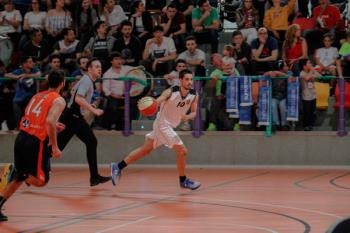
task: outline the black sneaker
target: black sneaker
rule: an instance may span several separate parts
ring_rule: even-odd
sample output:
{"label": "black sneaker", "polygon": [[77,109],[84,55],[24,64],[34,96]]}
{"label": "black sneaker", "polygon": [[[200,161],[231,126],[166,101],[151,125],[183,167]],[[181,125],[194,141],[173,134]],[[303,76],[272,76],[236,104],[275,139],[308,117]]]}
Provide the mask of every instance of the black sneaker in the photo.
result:
{"label": "black sneaker", "polygon": [[96,186],[96,185],[104,183],[109,181],[110,179],[111,181],[111,177],[106,177],[98,175],[98,176],[94,178],[90,178],[90,186]]}
{"label": "black sneaker", "polygon": [[8,221],[8,217],[1,212],[1,209],[0,212],[0,222],[4,221]]}

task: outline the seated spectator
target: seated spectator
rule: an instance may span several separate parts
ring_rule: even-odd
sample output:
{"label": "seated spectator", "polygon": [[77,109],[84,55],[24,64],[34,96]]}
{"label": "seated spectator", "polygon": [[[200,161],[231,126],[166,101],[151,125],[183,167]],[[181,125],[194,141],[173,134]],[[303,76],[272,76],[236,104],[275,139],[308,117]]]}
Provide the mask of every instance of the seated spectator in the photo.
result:
{"label": "seated spectator", "polygon": [[281,4],[281,0],[273,0],[273,5],[270,9],[265,12],[264,21],[264,27],[267,28],[270,33],[279,41],[283,42],[285,39],[285,35],[286,31],[288,28],[288,16],[294,12],[294,8],[296,1],[297,0],[290,0],[287,5],[282,7]]}
{"label": "seated spectator", "polygon": [[136,1],[132,9],[130,21],[132,22],[133,28],[133,34],[139,38],[142,43],[143,49],[145,45],[145,44],[148,39],[152,38],[153,27],[154,23],[151,14],[147,11],[146,11],[144,3],[141,1]]}
{"label": "seated spectator", "polygon": [[253,75],[257,74],[257,72],[265,71],[269,71],[274,69],[274,65],[277,60],[278,56],[278,44],[276,39],[268,35],[268,32],[266,28],[263,27],[258,29],[258,38],[254,40],[253,41],[251,45],[252,51],[252,73]]}
{"label": "seated spectator", "polygon": [[35,67],[35,63],[31,57],[21,57],[21,68],[5,74],[5,77],[17,80],[16,86],[16,90],[15,95],[13,101],[13,106],[15,117],[17,127],[18,127],[22,116],[27,105],[31,97],[35,95],[37,91],[37,87],[35,78],[41,77],[41,73],[39,69]]}
{"label": "seated spectator", "polygon": [[79,55],[78,49],[79,47],[79,40],[76,39],[75,35],[75,31],[71,28],[66,28],[62,30],[63,38],[63,39],[59,41],[53,46],[54,52],[60,55],[61,59],[62,68],[66,70],[68,74],[69,73],[72,73],[77,67],[77,65],[76,60]]}
{"label": "seated spectator", "polygon": [[175,70],[171,71],[169,74],[165,74],[164,77],[166,79],[169,86],[180,86],[180,82],[179,75],[180,71],[187,69],[187,65],[186,61],[182,59],[178,59],[175,64]]}
{"label": "seated spectator", "polygon": [[115,33],[119,29],[121,22],[128,19],[123,10],[121,6],[116,3],[115,0],[107,0],[103,8],[103,11],[101,15],[100,14],[100,19],[105,22],[108,26],[111,34]]}
{"label": "seated spectator", "polygon": [[271,71],[266,72],[264,75],[272,78],[272,123],[272,127],[275,132],[276,129],[281,130],[289,130],[289,126],[287,122],[287,106],[286,108],[288,78],[276,79],[273,78],[280,77],[284,77],[286,76],[291,77],[293,74],[288,69],[287,63],[282,60],[280,60],[275,63],[276,67]]}
{"label": "seated spectator", "polygon": [[125,62],[125,65],[136,66],[138,65],[142,57],[142,46],[140,41],[137,37],[132,34],[132,23],[129,21],[123,21],[121,24],[121,30],[122,36],[118,39],[116,40],[114,44],[113,51],[118,51],[122,56]]}
{"label": "seated spectator", "polygon": [[300,61],[300,66],[302,70],[300,74],[302,91],[303,118],[303,123],[304,131],[311,131],[313,128],[316,117],[315,112],[316,114],[316,97],[317,99],[316,91],[314,83],[315,82],[315,78],[320,76],[320,74],[312,67],[312,63],[307,59],[303,59],[301,60]]}
{"label": "seated spectator", "polygon": [[31,6],[30,11],[27,12],[24,17],[23,28],[23,30],[29,31],[33,29],[37,29],[44,30],[45,28],[45,21],[47,13],[48,12],[42,11],[40,11],[40,0],[32,0],[31,2]]}
{"label": "seated spectator", "polygon": [[236,16],[236,21],[238,29],[242,32],[243,37],[247,42],[249,45],[252,41],[252,40],[257,38],[257,29],[259,26],[259,14],[257,10],[253,7],[253,0],[243,0],[243,4],[241,7],[237,9]]}
{"label": "seated spectator", "polygon": [[85,46],[85,50],[93,56],[99,59],[102,65],[102,69],[103,73],[110,67],[110,63],[108,60],[109,55],[112,50],[115,40],[115,38],[111,36],[108,36],[107,27],[106,23],[102,21],[98,21],[94,27],[96,34],[96,36],[90,38],[89,43]]}
{"label": "seated spectator", "polygon": [[79,67],[78,69],[72,72],[71,76],[75,78],[76,80],[80,80],[80,79],[83,75],[87,73],[87,63],[89,59],[88,57],[84,56],[80,56],[78,59],[78,63]]}
{"label": "seated spectator", "polygon": [[234,49],[232,45],[225,45],[223,51],[222,63],[222,68],[225,75],[230,75],[235,73],[235,67],[236,61],[234,58]]}
{"label": "seated spectator", "polygon": [[5,10],[0,12],[0,34],[7,35],[10,37],[14,45],[15,50],[16,49],[20,39],[22,17],[19,11],[15,9],[12,0],[6,0],[2,2],[4,4],[4,8]]}
{"label": "seated spectator", "polygon": [[187,63],[188,69],[195,73],[195,76],[202,76],[202,77],[206,76],[206,60],[205,53],[201,50],[197,48],[197,45],[195,37],[191,36],[190,36],[186,38],[186,50],[180,54],[179,53],[178,60],[183,60]]}
{"label": "seated spectator", "polygon": [[165,37],[163,31],[163,27],[159,26],[155,26],[153,33],[153,38],[148,40],[146,43],[145,49],[143,53],[143,59],[140,64],[144,66],[149,72],[153,72],[156,75],[163,75],[170,72],[177,55],[175,45],[173,39],[168,37]]}
{"label": "seated spectator", "polygon": [[45,27],[48,34],[48,41],[50,44],[54,44],[56,42],[60,39],[60,34],[64,28],[68,28],[72,25],[72,21],[71,14],[69,11],[64,8],[64,0],[56,0],[55,7],[55,8],[48,11],[45,23]]}
{"label": "seated spectator", "polygon": [[80,4],[76,7],[75,22],[75,30],[77,33],[77,37],[83,47],[87,44],[90,38],[94,36],[93,30],[94,32],[94,30],[93,26],[96,24],[98,19],[96,10],[92,7],[92,4],[90,0],[83,0],[78,2],[80,2]]}
{"label": "seated spectator", "polygon": [[41,30],[39,29],[33,29],[30,33],[30,41],[28,41],[24,44],[23,49],[23,56],[28,57],[32,57],[36,63],[39,67],[43,68],[45,65],[49,60],[49,56],[51,53],[51,48],[47,42],[47,41],[43,39],[43,34]]}
{"label": "seated spectator", "polygon": [[[171,4],[175,4],[177,10],[183,14],[185,16],[186,20],[186,30],[187,32],[191,32],[192,28],[192,11],[194,7],[195,4],[193,0],[175,0],[171,1]],[[163,13],[166,9],[167,8],[163,8]]]}
{"label": "seated spectator", "polygon": [[319,0],[319,5],[313,9],[313,19],[317,28],[310,30],[306,30],[304,33],[308,43],[309,47],[309,53],[313,53],[315,49],[322,47],[321,41],[322,37],[325,33],[330,33],[335,40],[336,38],[336,32],[340,25],[341,16],[338,7],[329,4],[329,0]]}
{"label": "seated spectator", "polygon": [[302,36],[301,38],[301,33],[300,26],[296,24],[290,25],[286,33],[286,39],[283,44],[282,51],[282,57],[285,62],[286,60],[286,62],[288,66],[295,76],[298,76],[301,70],[299,67],[299,63],[300,59],[306,59],[308,55],[307,52],[307,45],[306,41]]}
{"label": "seated spectator", "polygon": [[246,75],[252,74],[251,69],[251,54],[252,54],[250,45],[244,41],[242,32],[237,30],[233,32],[232,37],[232,45],[234,49],[235,58],[237,62],[236,67],[240,74],[243,75],[248,74]]}
{"label": "seated spectator", "polygon": [[333,39],[331,34],[324,34],[323,39],[324,47],[322,48],[317,49],[315,55],[316,66],[315,68],[324,75],[330,75],[335,76],[336,74],[336,61],[339,55],[338,54],[338,50],[336,47],[332,47]]}
{"label": "seated spectator", "polygon": [[180,53],[181,52],[184,51],[184,40],[186,33],[186,24],[184,15],[180,12],[177,11],[175,4],[169,4],[166,8],[166,12],[162,15],[161,20],[161,24],[159,24],[163,27],[164,31],[164,35],[173,39],[176,47]]}
{"label": "seated spectator", "polygon": [[208,0],[198,0],[198,7],[194,8],[192,12],[192,25],[196,39],[198,44],[211,43],[211,53],[217,53],[218,49],[218,31],[221,23],[220,22],[218,13],[217,9],[210,5]]}

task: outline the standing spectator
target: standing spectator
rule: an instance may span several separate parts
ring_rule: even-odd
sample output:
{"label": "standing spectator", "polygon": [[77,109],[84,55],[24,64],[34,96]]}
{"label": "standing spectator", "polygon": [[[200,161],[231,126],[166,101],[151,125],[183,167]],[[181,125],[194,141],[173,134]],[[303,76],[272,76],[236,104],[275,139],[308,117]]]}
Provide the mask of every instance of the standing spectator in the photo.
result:
{"label": "standing spectator", "polygon": [[115,33],[119,29],[121,22],[128,19],[125,13],[120,5],[116,4],[115,0],[107,0],[104,6],[103,10],[103,14],[100,16],[102,21],[105,21],[109,28],[111,34]]}
{"label": "standing spectator", "polygon": [[195,76],[206,76],[206,70],[205,68],[206,64],[206,60],[205,53],[201,50],[197,48],[197,45],[195,37],[191,36],[190,36],[186,38],[186,50],[183,52],[178,56],[178,60],[183,60],[187,63],[188,69],[195,73]]}
{"label": "standing spectator", "polygon": [[277,61],[278,55],[278,44],[276,39],[268,35],[268,32],[266,28],[263,27],[258,29],[258,38],[254,40],[253,41],[251,45],[252,49],[252,73],[253,75],[257,74],[258,71],[266,71],[273,70],[276,59]]}
{"label": "standing spectator", "polygon": [[114,44],[113,51],[118,51],[122,56],[125,61],[125,65],[136,66],[138,65],[142,57],[142,46],[140,41],[137,37],[132,34],[132,23],[129,21],[124,20],[121,24],[121,29],[122,37],[116,40]]}
{"label": "standing spectator", "polygon": [[252,41],[252,40],[257,38],[257,29],[259,26],[259,14],[257,10],[253,7],[253,0],[243,0],[243,5],[239,8],[237,9],[236,16],[236,21],[238,29],[242,32],[243,38],[246,39],[246,40],[249,45]]}
{"label": "standing spectator", "polygon": [[320,75],[312,66],[311,62],[307,59],[304,59],[300,61],[300,67],[302,67],[302,70],[300,74],[302,87],[302,92],[303,114],[303,123],[304,131],[311,131],[313,128],[315,119],[316,103],[316,96],[317,98],[314,82],[315,82],[315,78],[320,76]]}
{"label": "standing spectator", "polygon": [[153,27],[154,23],[151,14],[147,11],[146,11],[144,3],[141,1],[136,1],[133,6],[132,13],[130,20],[132,22],[133,28],[133,34],[137,36],[140,40],[142,43],[143,49],[145,45],[145,44],[148,39],[152,38]]}
{"label": "standing spectator", "polygon": [[104,73],[110,66],[110,64],[108,60],[109,54],[112,50],[115,40],[115,38],[107,35],[107,27],[106,23],[102,21],[98,21],[94,27],[96,34],[96,36],[90,38],[90,39],[87,45],[85,46],[85,50],[89,53],[94,57],[98,58],[102,65],[102,72]]}
{"label": "standing spectator", "polygon": [[218,49],[218,31],[220,26],[220,22],[218,13],[216,8],[211,7],[208,0],[198,0],[198,7],[193,9],[192,14],[192,26],[195,33],[194,34],[197,40],[198,44],[209,43],[211,44],[211,53],[217,53]]}
{"label": "standing spectator", "polygon": [[5,77],[11,78],[17,80],[15,96],[13,100],[13,107],[15,115],[16,125],[18,125],[24,112],[25,108],[29,101],[32,96],[36,94],[37,90],[37,87],[35,79],[41,76],[41,73],[39,69],[35,67],[35,63],[31,57],[21,57],[21,68],[13,71],[13,72],[5,74]]}
{"label": "standing spectator", "polygon": [[54,9],[49,10],[46,18],[45,25],[46,30],[48,34],[48,41],[50,44],[54,44],[59,38],[60,34],[64,28],[67,28],[71,26],[72,22],[71,13],[64,8],[64,0],[56,0],[56,4]]}
{"label": "standing spectator", "polygon": [[43,34],[41,30],[39,29],[33,29],[30,33],[30,41],[28,41],[24,44],[23,49],[23,55],[26,57],[31,57],[35,60],[36,64],[40,67],[44,67],[44,66],[48,61],[49,56],[52,50],[47,41],[43,39]]}
{"label": "standing spectator", "polygon": [[302,37],[301,38],[301,33],[300,26],[296,24],[292,24],[288,29],[286,33],[286,39],[283,44],[282,53],[282,57],[292,71],[295,76],[298,76],[302,68],[299,67],[299,63],[300,59],[306,59],[308,55],[307,54],[307,44],[306,40]]}
{"label": "standing spectator", "polygon": [[296,0],[290,0],[287,5],[282,7],[281,4],[281,0],[274,0],[272,1],[273,5],[270,9],[265,12],[264,21],[264,27],[266,27],[271,34],[278,40],[282,42],[285,40],[285,33],[288,28],[288,18],[294,11]]}
{"label": "standing spectator", "polygon": [[15,50],[16,49],[20,39],[22,16],[20,12],[14,8],[14,6],[12,0],[5,0],[3,2],[5,10],[0,12],[0,34],[5,34],[9,36],[14,45]]}
{"label": "standing spectator", "polygon": [[320,48],[322,45],[321,40],[322,36],[326,33],[330,33],[336,41],[337,36],[336,35],[336,31],[338,30],[341,17],[338,7],[329,4],[329,0],[319,0],[319,5],[313,9],[313,19],[316,25],[316,29],[307,30],[303,33],[305,33],[305,38],[307,39],[309,47],[309,52],[313,53],[315,49]]}
{"label": "standing spectator", "polygon": [[76,39],[75,35],[75,31],[71,28],[66,28],[62,30],[63,38],[63,39],[59,41],[53,46],[54,52],[60,55],[61,59],[62,68],[66,70],[70,73],[74,71],[77,67],[77,65],[76,60],[79,55],[78,51],[79,45],[79,40]]}
{"label": "standing spectator", "polygon": [[242,32],[238,30],[233,32],[232,37],[232,44],[234,48],[234,50],[235,58],[237,62],[236,67],[240,74],[242,75],[246,74],[248,75],[252,74],[251,69],[251,57],[252,53],[250,45],[244,41]]}
{"label": "standing spectator", "polygon": [[75,26],[76,26],[75,30],[77,33],[77,37],[83,47],[86,45],[90,38],[94,36],[93,30],[94,31],[93,25],[95,25],[96,24],[98,19],[97,16],[96,10],[92,7],[92,4],[90,0],[79,0],[78,5],[76,9],[75,20]]}
{"label": "standing spectator", "polygon": [[163,27],[159,26],[155,26],[153,33],[153,38],[148,40],[146,43],[145,49],[143,53],[143,59],[141,64],[145,66],[148,71],[153,72],[157,75],[162,75],[170,72],[173,63],[177,56],[176,49],[173,39],[168,37],[165,37],[163,31]]}
{"label": "standing spectator", "polygon": [[180,53],[184,50],[184,40],[186,32],[186,23],[184,15],[180,12],[177,11],[175,4],[170,4],[166,7],[166,11],[162,16],[160,25],[163,27],[164,31],[164,35],[169,37],[173,39],[176,47]]}

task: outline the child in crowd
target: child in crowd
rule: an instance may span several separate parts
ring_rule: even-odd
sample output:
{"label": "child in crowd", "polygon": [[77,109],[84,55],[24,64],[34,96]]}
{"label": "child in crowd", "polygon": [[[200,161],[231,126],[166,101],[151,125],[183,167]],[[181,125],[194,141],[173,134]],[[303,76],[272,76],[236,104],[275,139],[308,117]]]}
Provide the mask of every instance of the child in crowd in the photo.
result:
{"label": "child in crowd", "polygon": [[231,45],[225,45],[223,50],[222,65],[223,72],[228,75],[234,74],[235,72],[235,67],[236,61],[234,58],[234,47]]}

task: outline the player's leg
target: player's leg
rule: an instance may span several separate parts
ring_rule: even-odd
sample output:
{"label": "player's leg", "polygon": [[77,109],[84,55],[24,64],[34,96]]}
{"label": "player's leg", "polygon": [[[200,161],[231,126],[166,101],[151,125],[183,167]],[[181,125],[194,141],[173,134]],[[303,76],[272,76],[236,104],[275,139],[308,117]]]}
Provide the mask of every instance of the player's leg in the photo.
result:
{"label": "player's leg", "polygon": [[1,193],[0,198],[0,222],[3,221],[7,221],[8,219],[8,217],[7,216],[3,214],[1,210],[4,204],[16,191],[21,185],[24,182],[22,181],[13,180],[9,183],[8,183],[3,193]]}
{"label": "player's leg", "polygon": [[111,163],[111,173],[112,181],[113,185],[116,185],[121,175],[121,170],[125,168],[128,165],[136,161],[150,153],[154,148],[153,146],[154,142],[154,140],[146,137],[144,144],[140,147],[137,148],[128,154],[125,158],[125,159],[118,163]]}
{"label": "player's leg", "polygon": [[182,143],[180,144],[176,144],[172,146],[172,148],[175,152],[177,156],[177,161],[176,159],[178,172],[179,174],[180,186],[183,188],[194,190],[200,187],[201,183],[197,181],[195,181],[187,177],[186,178],[185,171],[186,163],[186,159],[188,151],[186,147]]}

